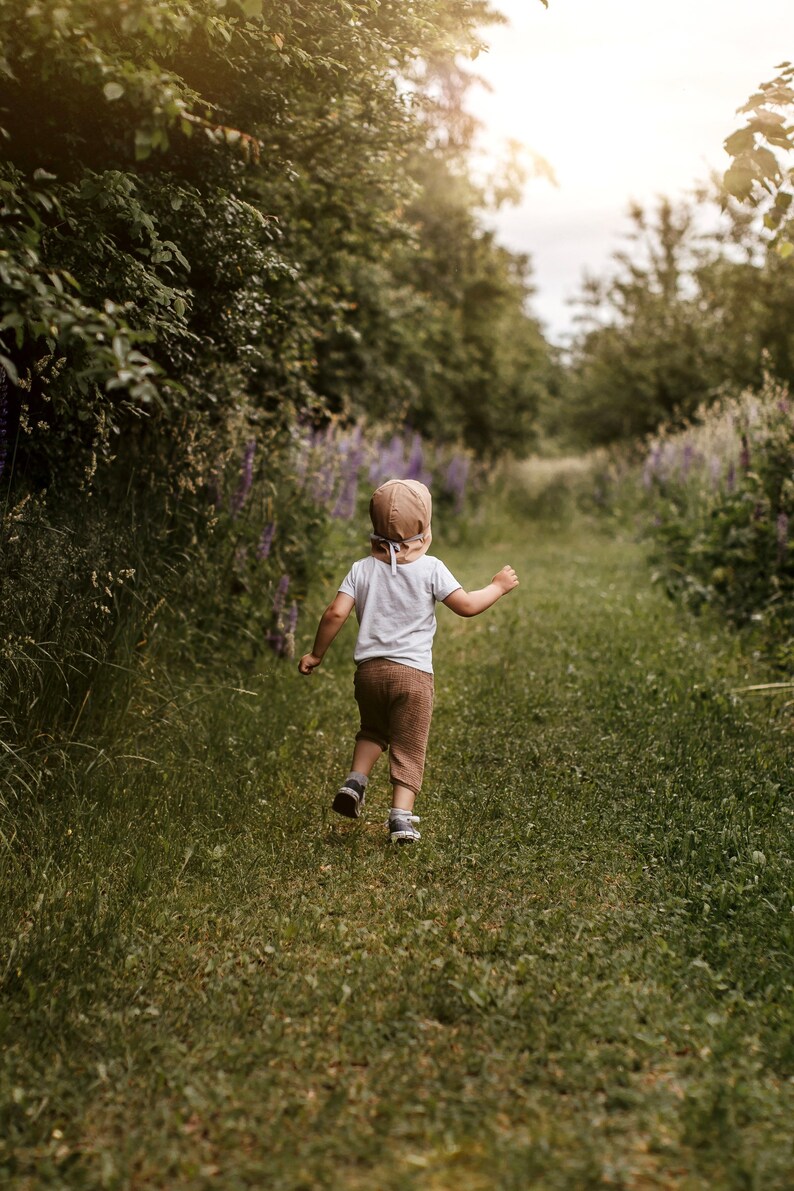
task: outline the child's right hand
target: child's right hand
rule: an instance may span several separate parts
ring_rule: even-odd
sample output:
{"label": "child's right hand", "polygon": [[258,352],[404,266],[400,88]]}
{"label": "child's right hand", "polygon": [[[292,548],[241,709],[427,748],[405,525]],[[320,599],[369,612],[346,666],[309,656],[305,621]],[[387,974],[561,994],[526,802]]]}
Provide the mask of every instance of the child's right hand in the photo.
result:
{"label": "child's right hand", "polygon": [[520,584],[515,571],[510,565],[506,565],[492,578],[492,583],[501,589],[503,596]]}
{"label": "child's right hand", "polygon": [[299,671],[302,675],[310,675],[321,663],[322,659],[311,653],[306,653],[300,660],[298,665]]}

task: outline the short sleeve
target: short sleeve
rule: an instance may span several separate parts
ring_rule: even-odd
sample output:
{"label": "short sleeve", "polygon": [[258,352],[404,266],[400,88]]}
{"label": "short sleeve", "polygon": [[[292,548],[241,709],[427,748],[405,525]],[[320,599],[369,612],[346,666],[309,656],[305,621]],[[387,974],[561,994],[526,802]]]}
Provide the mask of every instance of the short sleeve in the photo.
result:
{"label": "short sleeve", "polygon": [[348,595],[355,600],[356,592],[355,574],[356,568],[355,563],[339,586],[338,591]]}
{"label": "short sleeve", "polygon": [[442,602],[451,594],[462,586],[455,578],[443,562],[437,559],[432,581],[433,596],[437,602]]}

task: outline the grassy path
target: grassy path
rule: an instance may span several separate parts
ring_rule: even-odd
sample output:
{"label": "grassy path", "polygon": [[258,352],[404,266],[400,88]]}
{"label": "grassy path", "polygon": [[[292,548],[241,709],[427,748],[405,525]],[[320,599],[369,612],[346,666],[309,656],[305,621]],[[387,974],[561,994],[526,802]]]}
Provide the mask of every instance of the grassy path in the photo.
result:
{"label": "grassy path", "polygon": [[781,715],[730,691],[753,680],[728,637],[679,615],[654,588],[636,546],[581,531],[542,537],[515,525],[492,547],[441,553],[466,585],[479,585],[506,560],[522,575],[520,591],[474,622],[460,622],[441,609],[437,651],[437,702],[418,848],[394,849],[385,842],[386,775],[377,777],[363,824],[332,821],[326,809],[354,730],[349,636],[337,642],[327,667],[307,682],[288,670],[242,684],[267,697],[227,693],[185,708],[143,763],[112,782],[102,766],[2,852],[4,976],[1,1173],[13,1188],[64,1187],[476,1189],[496,1188],[785,1188],[794,1184],[794,1017],[791,745]]}

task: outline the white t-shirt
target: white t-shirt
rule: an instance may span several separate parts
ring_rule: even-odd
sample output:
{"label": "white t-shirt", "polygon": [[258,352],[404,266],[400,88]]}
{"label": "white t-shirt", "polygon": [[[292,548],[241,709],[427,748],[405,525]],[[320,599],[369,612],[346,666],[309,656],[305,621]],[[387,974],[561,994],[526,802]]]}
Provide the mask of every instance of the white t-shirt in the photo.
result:
{"label": "white t-shirt", "polygon": [[372,556],[356,561],[338,589],[354,599],[359,628],[354,657],[356,664],[372,658],[382,658],[432,673],[432,644],[436,629],[435,603],[445,599],[461,586],[441,560],[424,554],[413,562],[398,564],[394,575],[389,564]]}

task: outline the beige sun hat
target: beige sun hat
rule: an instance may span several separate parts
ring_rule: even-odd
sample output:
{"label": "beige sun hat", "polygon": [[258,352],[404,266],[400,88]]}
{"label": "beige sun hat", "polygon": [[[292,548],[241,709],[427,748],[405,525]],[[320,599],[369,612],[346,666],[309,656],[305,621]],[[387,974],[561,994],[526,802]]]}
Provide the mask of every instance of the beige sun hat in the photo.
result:
{"label": "beige sun hat", "polygon": [[396,564],[411,563],[427,552],[432,539],[431,527],[432,499],[429,490],[422,482],[414,480],[391,480],[380,486],[371,497],[370,514],[374,531],[371,537],[371,552],[373,556],[391,564],[392,573],[396,573]]}

